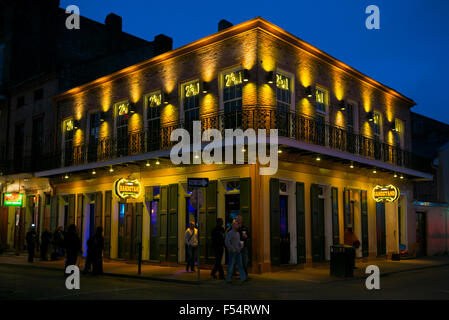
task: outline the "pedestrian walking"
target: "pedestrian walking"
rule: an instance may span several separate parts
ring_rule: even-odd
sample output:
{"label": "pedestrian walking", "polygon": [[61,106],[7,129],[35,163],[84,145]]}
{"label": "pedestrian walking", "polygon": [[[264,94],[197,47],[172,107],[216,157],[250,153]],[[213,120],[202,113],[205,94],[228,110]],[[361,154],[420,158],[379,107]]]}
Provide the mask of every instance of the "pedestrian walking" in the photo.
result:
{"label": "pedestrian walking", "polygon": [[54,251],[52,255],[52,260],[56,260],[59,256],[63,256],[64,254],[64,244],[65,242],[63,228],[64,227],[60,226],[58,227],[57,227],[53,234],[53,247]]}
{"label": "pedestrian walking", "polygon": [[195,258],[197,253],[198,241],[198,230],[195,226],[195,222],[191,220],[190,225],[190,227],[186,229],[185,236],[185,243],[187,246],[187,259],[186,272],[189,272],[189,267],[191,272],[195,272]]}
{"label": "pedestrian walking", "polygon": [[357,237],[353,232],[352,227],[352,225],[348,225],[345,231],[344,236],[344,244],[351,248],[347,248],[347,249],[351,254],[351,259],[354,270],[355,268],[355,261],[356,249],[360,247],[360,242]]}
{"label": "pedestrian walking", "polygon": [[[239,229],[238,231],[240,235],[240,240],[243,241],[243,246],[241,250],[243,268],[247,277],[248,277],[248,246],[249,234],[248,229],[243,223],[243,218],[240,214],[239,216],[237,216],[236,220],[239,225]],[[240,268],[239,271],[240,273]]]}
{"label": "pedestrian walking", "polygon": [[95,232],[93,241],[95,250],[92,259],[93,275],[99,275],[103,274],[103,262],[102,257],[103,255],[104,245],[103,228],[100,226],[96,228],[96,232]]}
{"label": "pedestrian walking", "polygon": [[76,228],[77,227],[73,224],[69,226],[68,231],[64,239],[64,246],[66,253],[66,259],[65,268],[70,265],[76,265],[78,257],[78,255],[82,253],[81,244],[81,240],[78,235]]}
{"label": "pedestrian walking", "polygon": [[44,261],[48,261],[48,259],[47,255],[49,246],[51,242],[51,238],[52,236],[48,229],[45,229],[42,234],[41,236],[40,253],[40,259]]}
{"label": "pedestrian walking", "polygon": [[243,283],[246,279],[246,273],[243,267],[242,263],[242,259],[241,250],[243,246],[243,241],[240,240],[239,228],[240,226],[238,222],[234,222],[232,225],[232,230],[227,233],[225,241],[226,248],[228,249],[230,259],[227,272],[226,279],[226,283],[231,283],[232,275],[234,271],[236,264],[240,272],[240,279]]}
{"label": "pedestrian walking", "polygon": [[29,231],[26,234],[26,240],[28,255],[28,261],[29,263],[33,263],[34,262],[34,258],[37,242],[37,234],[34,227],[31,227]]}
{"label": "pedestrian walking", "polygon": [[222,259],[224,251],[224,233],[225,231],[223,225],[223,219],[218,218],[216,227],[212,231],[211,238],[212,236],[212,245],[214,252],[215,260],[215,264],[212,270],[211,275],[216,280],[216,272],[218,271],[220,279],[224,280],[224,273],[222,265]]}

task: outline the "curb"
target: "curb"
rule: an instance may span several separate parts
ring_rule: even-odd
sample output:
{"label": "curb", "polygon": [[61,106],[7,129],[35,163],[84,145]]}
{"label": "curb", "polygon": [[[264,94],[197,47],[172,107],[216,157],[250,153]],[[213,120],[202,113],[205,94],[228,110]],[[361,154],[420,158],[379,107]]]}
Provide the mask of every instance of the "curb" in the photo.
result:
{"label": "curb", "polygon": [[[126,274],[114,273],[104,272],[103,274],[104,276],[120,278],[127,278],[145,280],[176,283],[196,285],[200,285],[202,283],[199,281],[184,280],[176,279],[172,279],[155,277],[147,276],[143,276]],[[35,265],[28,265],[8,263],[0,263],[0,265],[9,266],[17,266],[27,268],[41,269],[46,270],[62,272],[64,270],[57,268]]]}

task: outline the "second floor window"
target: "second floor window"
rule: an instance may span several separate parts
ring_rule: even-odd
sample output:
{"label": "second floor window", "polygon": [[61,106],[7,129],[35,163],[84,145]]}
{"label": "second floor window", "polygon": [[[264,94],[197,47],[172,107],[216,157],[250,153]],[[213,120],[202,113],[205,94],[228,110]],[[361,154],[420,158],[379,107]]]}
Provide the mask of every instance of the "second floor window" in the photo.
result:
{"label": "second floor window", "polygon": [[373,131],[376,136],[379,136],[381,131],[381,118],[379,113],[375,112],[373,114]]}
{"label": "second floor window", "polygon": [[403,121],[399,119],[395,119],[395,138],[396,146],[400,146],[402,148],[404,143],[403,139],[404,135],[404,126]]}
{"label": "second floor window", "polygon": [[126,102],[121,102],[116,104],[116,111],[117,115],[116,120],[116,128],[117,150],[117,156],[124,156],[128,154],[128,129],[129,107],[129,101],[124,101]]}
{"label": "second floor window", "polygon": [[65,157],[64,158],[64,162],[65,166],[69,166],[72,165],[74,159],[73,158],[73,149],[74,127],[74,122],[71,118],[70,120],[66,120],[64,123],[64,153]]}
{"label": "second floor window", "polygon": [[353,104],[349,103],[346,105],[347,113],[347,129],[349,132],[353,132],[354,130],[354,109]]}
{"label": "second floor window", "polygon": [[192,128],[192,121],[199,120],[199,81],[196,80],[182,85],[182,100],[184,111],[184,118],[186,129],[190,131],[189,129]]}
{"label": "second floor window", "polygon": [[89,130],[89,139],[88,162],[97,161],[98,144],[100,125],[101,124],[100,117],[100,113],[95,113],[90,115]]}
{"label": "second floor window", "polygon": [[161,95],[161,91],[150,93],[150,94],[146,96],[147,124],[147,131],[148,151],[153,151],[159,149],[160,134],[160,123]]}
{"label": "second floor window", "polygon": [[317,87],[316,90],[315,94],[316,96],[316,110],[320,112],[325,113],[327,112],[326,108],[328,100],[328,92],[325,90],[321,88]]}
{"label": "second floor window", "polygon": [[292,83],[291,78],[278,72],[276,75],[276,90],[277,112],[276,116],[277,126],[278,130],[280,130],[280,134],[284,136],[288,136],[289,122],[288,124],[290,105],[291,107],[292,93],[291,85]]}
{"label": "second floor window", "polygon": [[242,119],[242,95],[243,77],[242,70],[233,70],[235,71],[224,72],[222,75],[223,104],[225,115],[225,128],[236,128],[241,127]]}

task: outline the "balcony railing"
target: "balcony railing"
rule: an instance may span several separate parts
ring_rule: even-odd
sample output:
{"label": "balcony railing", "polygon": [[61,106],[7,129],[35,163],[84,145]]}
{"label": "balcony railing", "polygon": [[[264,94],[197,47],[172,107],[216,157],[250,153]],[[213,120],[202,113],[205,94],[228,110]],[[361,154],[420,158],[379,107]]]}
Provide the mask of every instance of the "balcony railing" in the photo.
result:
{"label": "balcony railing", "polygon": [[[279,136],[288,137],[300,141],[354,154],[399,166],[406,167],[411,167],[411,157],[410,153],[399,148],[327,123],[320,123],[316,119],[300,114],[289,112],[281,112],[275,109],[267,108],[250,108],[242,111],[227,113],[211,113],[200,117],[202,133],[208,129],[218,129],[224,137],[224,130],[240,128],[244,130],[249,128],[258,129],[266,129],[268,134],[270,129],[278,129]],[[192,133],[192,123],[178,122],[173,122],[153,127],[146,131],[130,132],[125,138],[108,137],[99,139],[90,144],[82,144],[67,148],[63,154],[56,155],[64,166],[82,165],[86,163],[102,161],[154,151],[170,149],[176,142],[170,141],[170,135],[176,128],[184,128]]]}

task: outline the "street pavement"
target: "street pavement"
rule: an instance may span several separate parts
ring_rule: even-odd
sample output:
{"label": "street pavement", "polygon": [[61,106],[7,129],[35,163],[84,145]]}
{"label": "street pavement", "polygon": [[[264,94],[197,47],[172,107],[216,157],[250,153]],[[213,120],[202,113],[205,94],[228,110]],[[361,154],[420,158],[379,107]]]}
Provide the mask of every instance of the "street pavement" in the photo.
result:
{"label": "street pavement", "polygon": [[[358,262],[355,277],[348,279],[330,277],[328,267],[320,266],[315,268],[291,269],[260,275],[251,275],[251,279],[242,285],[236,278],[230,286],[223,281],[210,279],[209,270],[203,271],[199,285],[195,278],[196,274],[187,274],[178,267],[164,267],[145,265],[143,273],[147,275],[140,279],[136,275],[136,265],[117,262],[105,263],[105,270],[110,272],[111,276],[103,276],[81,275],[81,290],[66,290],[61,261],[30,264],[22,261],[23,256],[4,256],[0,257],[0,300],[61,300],[87,300],[122,299],[129,300],[155,299],[218,299],[222,300],[233,299],[279,299],[283,300],[300,299],[449,299],[449,260],[447,256],[396,262],[382,260],[376,261]],[[369,264],[375,264],[379,266],[381,274],[380,283],[380,290],[368,290],[365,286],[365,267]],[[125,274],[126,269],[131,273]],[[167,279],[164,275],[171,275]]]}

